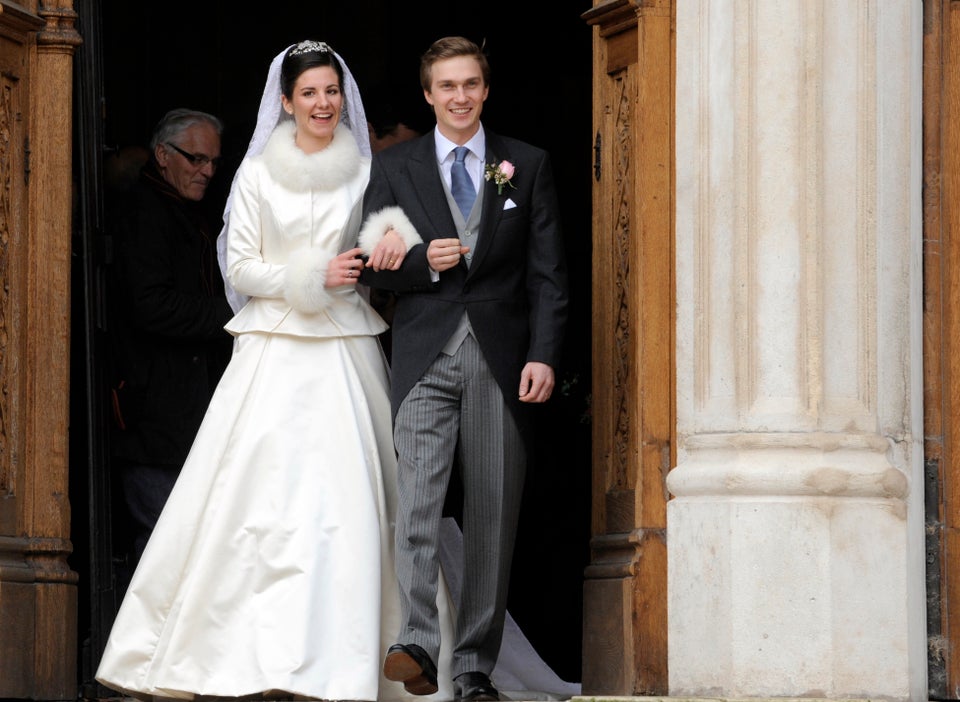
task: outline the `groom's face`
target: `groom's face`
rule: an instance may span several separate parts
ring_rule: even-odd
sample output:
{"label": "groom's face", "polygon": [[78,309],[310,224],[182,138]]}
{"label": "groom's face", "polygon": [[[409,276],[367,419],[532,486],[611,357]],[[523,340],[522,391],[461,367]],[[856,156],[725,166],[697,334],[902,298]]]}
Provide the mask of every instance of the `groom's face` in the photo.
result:
{"label": "groom's face", "polygon": [[465,55],[437,61],[432,65],[430,89],[423,92],[427,101],[433,108],[439,129],[442,134],[455,143],[462,144],[477,132],[483,104],[487,98],[489,89],[484,80],[479,62],[474,58]]}

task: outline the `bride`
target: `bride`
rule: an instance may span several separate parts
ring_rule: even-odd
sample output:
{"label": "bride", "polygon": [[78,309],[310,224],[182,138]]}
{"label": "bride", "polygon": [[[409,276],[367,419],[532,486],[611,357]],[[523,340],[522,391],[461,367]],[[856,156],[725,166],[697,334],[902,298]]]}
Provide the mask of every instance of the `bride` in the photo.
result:
{"label": "bride", "polygon": [[[371,158],[367,126],[359,91],[343,59],[325,43],[307,40],[282,51],[271,64],[254,135],[230,189],[219,246],[229,296],[237,314],[225,327],[235,338],[234,354],[218,386],[186,462],[129,585],[95,677],[102,685],[139,699],[260,696],[273,699],[415,700],[382,676],[381,663],[399,623],[399,600],[393,559],[396,471],[388,392],[389,374],[377,337],[387,327],[355,285],[362,251],[354,246]],[[557,679],[509,618],[501,659],[492,676],[502,690],[514,690],[522,697],[578,695],[580,686]],[[438,691],[424,700],[452,700],[449,643],[443,644],[439,659]],[[408,222],[395,225],[400,235],[389,235],[395,267],[419,237]],[[438,601],[445,642],[451,642],[453,599],[443,577]],[[456,573],[457,527],[447,524],[445,574]]]}

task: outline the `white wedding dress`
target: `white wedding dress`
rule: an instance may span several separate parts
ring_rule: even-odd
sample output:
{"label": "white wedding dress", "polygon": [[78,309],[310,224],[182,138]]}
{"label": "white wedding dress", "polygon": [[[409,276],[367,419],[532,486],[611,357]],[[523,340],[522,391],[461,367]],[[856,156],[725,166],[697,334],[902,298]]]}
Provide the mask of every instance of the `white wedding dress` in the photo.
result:
{"label": "white wedding dress", "polygon": [[[235,356],[218,387],[190,455],[135,572],[113,628],[97,676],[101,683],[127,694],[193,699],[194,695],[241,696],[274,689],[322,699],[401,699],[403,687],[381,679],[382,653],[395,637],[399,623],[392,564],[393,462],[384,363],[374,337],[355,337],[307,341],[280,336],[242,335]],[[440,689],[439,697],[451,697],[450,689]]]}
{"label": "white wedding dress", "polygon": [[[242,170],[237,188],[260,192],[261,207],[252,207],[253,195],[235,205],[231,220],[231,247],[267,250],[279,260],[265,260],[245,271],[247,292],[256,296],[227,326],[237,335],[234,355],[218,386],[189,455],[128,587],[95,677],[101,684],[135,698],[236,697],[278,691],[289,697],[334,700],[452,700],[450,665],[454,607],[444,577],[437,597],[444,639],[438,662],[439,691],[430,697],[413,697],[399,684],[382,678],[383,657],[399,633],[399,599],[393,565],[396,465],[392,438],[387,367],[375,334],[385,327],[353,287],[333,293],[325,313],[300,317],[269,291],[253,288],[274,285],[282,262],[300,257],[296,236],[306,237],[312,250],[327,247],[333,256],[354,233],[342,228],[362,191],[363,173],[354,176],[353,197],[318,197],[278,182],[263,164],[277,156],[268,151]],[[491,678],[509,695],[524,699],[579,694],[579,685],[558,680],[509,619],[501,659]],[[445,525],[444,568],[457,570],[457,528]],[[296,175],[312,167],[329,177],[330,153],[313,165],[296,162]],[[291,142],[280,149],[285,160],[295,159]],[[266,242],[243,242],[256,229]]]}

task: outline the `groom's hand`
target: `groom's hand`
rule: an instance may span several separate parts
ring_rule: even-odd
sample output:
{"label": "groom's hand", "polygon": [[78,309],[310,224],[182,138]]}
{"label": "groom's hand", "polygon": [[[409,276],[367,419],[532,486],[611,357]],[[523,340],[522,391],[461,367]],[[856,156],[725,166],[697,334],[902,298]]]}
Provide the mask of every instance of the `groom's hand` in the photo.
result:
{"label": "groom's hand", "polygon": [[542,403],[547,401],[551,396],[555,381],[553,368],[549,365],[544,363],[531,361],[526,364],[522,371],[519,392],[519,401],[527,403]]}
{"label": "groom's hand", "polygon": [[461,256],[470,251],[469,247],[461,246],[458,238],[448,238],[446,239],[433,239],[428,246],[427,253],[427,260],[430,268],[437,272],[441,272],[456,266],[459,262]]}

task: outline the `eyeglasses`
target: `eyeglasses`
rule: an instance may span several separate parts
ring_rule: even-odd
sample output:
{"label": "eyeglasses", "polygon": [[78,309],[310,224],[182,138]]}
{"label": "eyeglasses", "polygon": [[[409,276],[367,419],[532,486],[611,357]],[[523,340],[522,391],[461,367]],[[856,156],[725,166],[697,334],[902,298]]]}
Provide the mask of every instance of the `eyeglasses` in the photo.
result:
{"label": "eyeglasses", "polygon": [[202,167],[210,164],[215,168],[219,166],[221,162],[221,157],[211,158],[205,155],[201,155],[190,153],[167,141],[165,145],[172,148],[186,159],[187,159],[190,164],[197,167]]}

